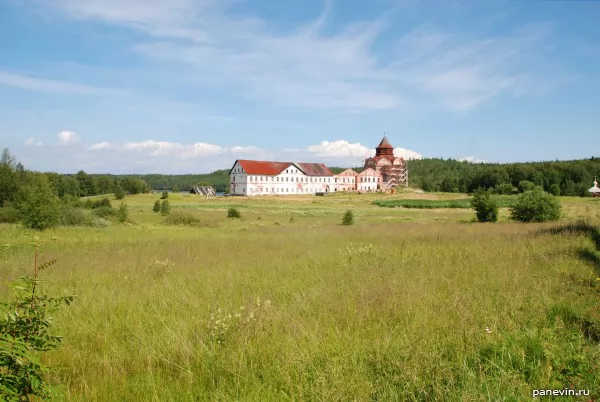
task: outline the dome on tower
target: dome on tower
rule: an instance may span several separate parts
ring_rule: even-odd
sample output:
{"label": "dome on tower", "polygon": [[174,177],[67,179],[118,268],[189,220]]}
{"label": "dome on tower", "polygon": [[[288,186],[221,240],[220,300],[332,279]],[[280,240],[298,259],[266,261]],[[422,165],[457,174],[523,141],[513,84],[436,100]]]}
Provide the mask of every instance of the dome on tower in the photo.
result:
{"label": "dome on tower", "polygon": [[393,147],[389,142],[386,136],[384,136],[382,140],[378,146],[376,147],[378,148],[393,149]]}

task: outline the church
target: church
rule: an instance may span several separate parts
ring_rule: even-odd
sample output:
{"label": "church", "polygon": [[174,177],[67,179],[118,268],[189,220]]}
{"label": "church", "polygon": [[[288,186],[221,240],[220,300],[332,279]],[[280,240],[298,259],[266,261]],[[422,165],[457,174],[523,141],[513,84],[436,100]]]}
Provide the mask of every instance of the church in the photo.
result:
{"label": "church", "polygon": [[385,136],[376,148],[376,155],[365,160],[364,169],[372,168],[381,175],[382,181],[382,189],[392,189],[399,185],[408,186],[408,171],[404,158],[395,156],[393,147],[389,142]]}
{"label": "church", "polygon": [[394,156],[394,149],[385,136],[376,148],[375,156],[366,158],[363,169],[360,173],[349,168],[338,174],[334,174],[322,163],[290,162],[259,161],[251,160],[236,160],[229,173],[230,179],[230,194],[243,196],[309,194],[347,191],[360,192],[393,191],[397,185],[408,186],[408,171],[404,158]]}

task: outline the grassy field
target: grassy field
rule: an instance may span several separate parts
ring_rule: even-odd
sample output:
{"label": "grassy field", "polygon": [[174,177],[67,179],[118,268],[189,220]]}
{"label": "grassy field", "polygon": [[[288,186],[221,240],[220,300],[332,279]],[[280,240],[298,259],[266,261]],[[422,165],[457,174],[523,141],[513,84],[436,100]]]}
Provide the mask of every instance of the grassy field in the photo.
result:
{"label": "grassy field", "polygon": [[[45,362],[56,369],[53,379],[66,400],[89,401],[287,401],[503,400],[518,401],[531,399],[533,388],[584,389],[600,397],[600,259],[590,226],[561,232],[548,230],[578,220],[600,224],[600,201],[591,199],[562,198],[564,221],[552,224],[520,224],[508,222],[508,209],[502,208],[498,224],[472,224],[473,212],[467,209],[426,209],[380,208],[372,201],[412,199],[450,200],[457,195],[430,194],[304,196],[249,198],[228,197],[208,200],[189,194],[170,195],[173,213],[187,212],[200,220],[199,226],[168,225],[151,208],[158,194],[126,197],[133,224],[113,224],[107,228],[60,228],[40,234],[46,242],[42,259],[58,259],[57,265],[43,275],[46,292],[55,295],[76,294],[75,304],[56,313],[53,331],[65,337],[63,347],[43,357]],[[13,244],[0,253],[1,297],[8,298],[5,282],[29,271],[33,260],[25,229],[12,225],[0,225],[0,242]],[[346,227],[339,224],[346,209],[354,210],[356,225]],[[239,208],[242,219],[226,219],[229,207]]]}

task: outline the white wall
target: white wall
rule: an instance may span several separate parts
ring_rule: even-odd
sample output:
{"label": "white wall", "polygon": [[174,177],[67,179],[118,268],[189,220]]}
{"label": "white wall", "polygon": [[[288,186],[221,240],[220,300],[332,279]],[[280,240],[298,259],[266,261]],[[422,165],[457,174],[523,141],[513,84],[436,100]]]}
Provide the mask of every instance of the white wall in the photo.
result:
{"label": "white wall", "polygon": [[378,185],[381,178],[377,176],[373,175],[363,175],[358,177],[357,190],[360,191],[376,191]]}
{"label": "white wall", "polygon": [[[306,176],[298,167],[292,165],[277,176],[259,175],[248,175],[244,173],[237,173],[244,170],[236,163],[230,176],[231,194],[252,196],[259,195],[281,195],[304,194],[313,194],[316,192],[326,191],[327,184],[330,186],[329,191],[333,191],[333,176],[323,177]],[[235,182],[235,189],[233,185]]]}

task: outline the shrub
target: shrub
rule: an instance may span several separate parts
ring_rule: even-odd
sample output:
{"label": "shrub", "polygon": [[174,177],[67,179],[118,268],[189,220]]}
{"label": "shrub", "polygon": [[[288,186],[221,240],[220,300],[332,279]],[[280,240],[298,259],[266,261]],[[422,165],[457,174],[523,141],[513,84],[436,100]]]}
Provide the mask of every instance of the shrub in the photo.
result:
{"label": "shrub", "polygon": [[160,214],[163,216],[167,216],[171,212],[171,208],[168,200],[166,198],[162,203],[160,209]]}
{"label": "shrub", "polygon": [[50,314],[63,304],[70,305],[74,298],[73,296],[59,297],[50,297],[40,292],[40,284],[39,273],[54,264],[55,260],[49,261],[41,265],[37,265],[39,243],[34,238],[34,269],[33,276],[22,277],[11,283],[15,296],[11,302],[0,303],[3,318],[0,322],[0,365],[2,369],[0,373],[0,399],[7,401],[29,401],[31,396],[37,396],[47,400],[55,397],[49,384],[45,381],[44,377],[48,369],[40,363],[39,353],[57,348],[61,343],[61,337],[52,335],[48,331],[51,324]]}
{"label": "shrub", "polygon": [[354,224],[354,215],[352,211],[350,210],[348,210],[344,215],[342,221],[342,225],[349,226]]}
{"label": "shrub", "polygon": [[170,194],[166,191],[163,191],[161,197],[161,199],[165,200],[168,199],[169,195]]}
{"label": "shrub", "polygon": [[164,222],[167,224],[176,225],[190,225],[195,226],[200,224],[201,222],[199,218],[189,213],[178,211],[175,212],[168,215]]}
{"label": "shrub", "polygon": [[521,180],[518,185],[518,189],[520,193],[525,193],[523,192],[534,190],[535,186],[536,185],[532,182],[527,180]]}
{"label": "shrub", "polygon": [[72,195],[70,194],[66,194],[61,197],[62,203],[77,207],[81,207],[84,205],[83,204],[80,198]]}
{"label": "shrub", "polygon": [[232,207],[228,209],[227,217],[230,218],[241,218],[241,214],[240,213],[237,209]]}
{"label": "shrub", "polygon": [[160,200],[156,200],[153,207],[153,212],[157,213],[160,212],[161,208],[161,205]]}
{"label": "shrub", "polygon": [[492,195],[490,190],[485,190],[479,187],[474,194],[471,204],[475,211],[476,217],[479,222],[496,222],[498,218],[498,203],[495,197]]}
{"label": "shrub", "polygon": [[559,219],[561,207],[559,201],[552,195],[538,188],[525,192],[517,197],[517,201],[511,209],[511,219],[522,222],[539,222],[554,221]]}
{"label": "shrub", "polygon": [[116,217],[117,213],[117,211],[113,208],[104,207],[100,207],[92,210],[92,214],[98,217],[103,218],[112,218]]}
{"label": "shrub", "polygon": [[61,226],[89,226],[92,220],[89,215],[87,215],[85,211],[81,209],[67,206],[62,208],[61,212],[60,221]]}
{"label": "shrub", "polygon": [[92,205],[92,209],[94,209],[104,207],[112,208],[112,206],[110,201],[108,198],[104,198],[101,200],[95,201]]}
{"label": "shrub", "polygon": [[509,183],[504,183],[496,186],[495,191],[498,194],[507,195],[511,195],[513,192],[513,186]]}
{"label": "shrub", "polygon": [[5,203],[5,207],[0,208],[0,223],[18,223],[20,220],[20,213],[18,209],[12,206],[8,205],[8,207]]}
{"label": "shrub", "polygon": [[54,193],[46,175],[37,175],[32,178],[31,182],[22,188],[19,197],[20,201],[19,205],[19,209],[22,221],[25,226],[32,229],[43,230],[57,226],[60,222],[60,200]]}
{"label": "shrub", "polygon": [[128,221],[128,209],[126,204],[122,202],[118,210],[116,215],[119,222],[124,223]]}
{"label": "shrub", "polygon": [[98,228],[105,228],[110,226],[110,222],[108,220],[101,218],[94,218],[89,222],[89,226],[91,227]]}
{"label": "shrub", "polygon": [[549,193],[555,196],[560,196],[560,186],[557,184],[552,184],[549,188]]}
{"label": "shrub", "polygon": [[118,200],[122,200],[124,199],[126,194],[125,193],[124,189],[119,185],[118,184],[115,188],[115,193],[114,191],[115,199]]}

